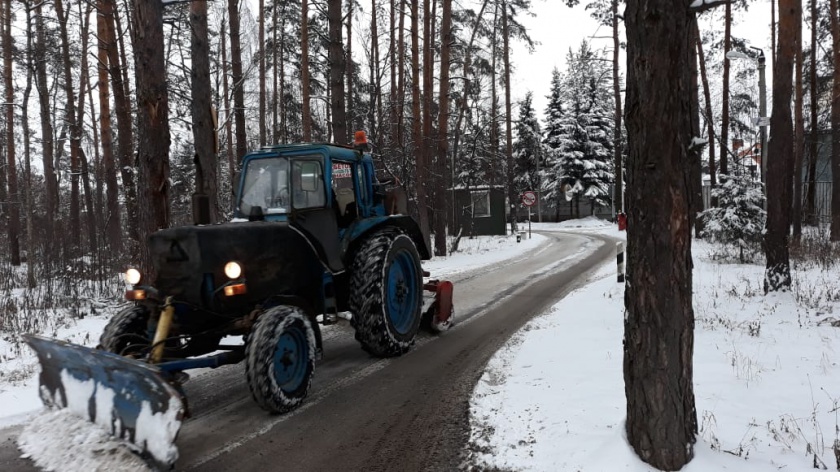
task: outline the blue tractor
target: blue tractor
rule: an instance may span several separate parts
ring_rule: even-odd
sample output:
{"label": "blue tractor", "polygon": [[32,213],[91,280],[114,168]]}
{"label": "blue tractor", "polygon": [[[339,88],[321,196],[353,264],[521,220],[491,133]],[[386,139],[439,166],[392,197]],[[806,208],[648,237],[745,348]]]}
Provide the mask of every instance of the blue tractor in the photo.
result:
{"label": "blue tractor", "polygon": [[[126,273],[126,297],[133,305],[117,313],[106,326],[96,350],[35,336],[27,337],[41,361],[41,397],[48,406],[73,409],[133,444],[154,464],[165,467],[177,458],[177,450],[147,447],[153,442],[138,433],[149,429],[140,423],[151,417],[166,430],[173,445],[181,421],[188,413],[181,386],[189,369],[244,362],[246,380],[255,402],[271,413],[284,413],[297,407],[307,395],[316,362],[323,350],[320,325],[349,319],[361,348],[376,357],[399,356],[410,349],[422,325],[437,333],[451,326],[452,283],[425,279],[420,260],[430,259],[430,251],[415,220],[407,215],[405,194],[400,188],[378,180],[362,133],[353,148],[321,143],[270,146],[244,156],[231,222],[220,224],[167,228],[151,235],[147,243],[156,270],[153,280],[132,267]],[[91,384],[95,385],[89,399],[71,398],[68,383]],[[242,336],[245,343],[232,345],[221,342],[226,336]],[[89,408],[91,402],[101,406],[103,397],[112,399],[110,408]]]}

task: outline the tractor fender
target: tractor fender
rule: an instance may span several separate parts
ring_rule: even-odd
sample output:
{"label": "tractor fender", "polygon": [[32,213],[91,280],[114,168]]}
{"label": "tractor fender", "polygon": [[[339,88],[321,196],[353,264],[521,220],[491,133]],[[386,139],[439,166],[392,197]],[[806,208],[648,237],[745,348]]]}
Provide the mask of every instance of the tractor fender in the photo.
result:
{"label": "tractor fender", "polygon": [[346,257],[352,253],[352,250],[358,242],[364,239],[367,235],[386,227],[391,227],[399,229],[410,237],[414,243],[422,260],[430,260],[431,254],[417,222],[411,216],[405,215],[391,215],[389,216],[380,216],[368,218],[356,221],[346,232],[342,241],[342,253],[346,262]]}

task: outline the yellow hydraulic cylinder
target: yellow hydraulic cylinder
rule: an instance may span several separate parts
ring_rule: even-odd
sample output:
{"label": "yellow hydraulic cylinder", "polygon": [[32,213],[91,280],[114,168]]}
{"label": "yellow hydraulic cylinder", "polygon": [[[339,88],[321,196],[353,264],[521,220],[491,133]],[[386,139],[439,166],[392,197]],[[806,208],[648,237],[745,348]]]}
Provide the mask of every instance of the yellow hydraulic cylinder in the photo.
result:
{"label": "yellow hydraulic cylinder", "polygon": [[159,319],[156,330],[152,346],[153,346],[150,361],[153,365],[159,363],[163,357],[165,345],[165,340],[168,338],[171,325],[174,314],[174,307],[172,304],[172,297],[167,297],[164,307]]}

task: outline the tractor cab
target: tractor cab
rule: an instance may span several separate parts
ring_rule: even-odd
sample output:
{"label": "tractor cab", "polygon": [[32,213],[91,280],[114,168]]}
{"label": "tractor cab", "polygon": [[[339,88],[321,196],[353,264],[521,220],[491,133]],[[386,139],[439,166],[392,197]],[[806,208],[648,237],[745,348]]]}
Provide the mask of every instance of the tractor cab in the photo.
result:
{"label": "tractor cab", "polygon": [[359,150],[340,146],[323,144],[307,145],[283,145],[268,147],[245,156],[234,210],[237,218],[253,221],[291,221],[303,214],[329,209],[335,217],[336,223],[342,231],[358,219],[385,215],[381,195],[375,194],[374,189],[380,186],[375,180],[371,156]]}

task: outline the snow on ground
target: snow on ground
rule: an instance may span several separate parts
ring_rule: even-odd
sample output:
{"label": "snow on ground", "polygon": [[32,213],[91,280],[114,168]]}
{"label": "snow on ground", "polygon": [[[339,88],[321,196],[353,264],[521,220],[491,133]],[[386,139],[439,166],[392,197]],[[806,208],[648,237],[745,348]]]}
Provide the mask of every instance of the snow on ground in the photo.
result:
{"label": "snow on ground", "polygon": [[[0,428],[25,422],[34,413],[42,409],[42,403],[37,393],[38,375],[39,370],[37,358],[31,349],[13,336],[4,335],[0,340]],[[96,346],[99,336],[108,320],[104,315],[96,315],[77,320],[69,319],[64,321],[61,326],[42,334],[43,335],[90,347]]]}
{"label": "snow on ground", "polygon": [[18,444],[25,457],[31,458],[39,468],[49,471],[141,472],[150,470],[144,461],[129,450],[123,442],[114,440],[99,427],[75,415],[69,411],[65,409],[47,412],[37,416],[29,423],[18,438]]}
{"label": "snow on ground", "polygon": [[[840,314],[840,268],[799,267],[795,272],[792,292],[763,296],[763,265],[714,264],[709,260],[714,248],[703,242],[694,241],[695,318],[694,383],[699,431],[694,460],[682,470],[689,472],[726,471],[813,470],[815,462],[832,470],[838,467],[832,447],[838,436],[840,397],[840,368],[837,364],[840,347]],[[623,377],[623,285],[616,283],[614,261],[604,265],[589,285],[574,292],[525,327],[492,358],[471,399],[471,464],[479,469],[554,471],[618,471],[645,472],[655,470],[639,460],[628,444],[624,433],[625,403]],[[594,230],[616,236],[614,226]],[[568,224],[542,226],[568,229]]]}
{"label": "snow on ground", "polygon": [[500,262],[518,257],[530,250],[538,247],[546,241],[545,236],[532,233],[529,239],[526,226],[520,242],[516,242],[515,236],[482,236],[471,239],[465,236],[459,241],[459,251],[446,257],[436,257],[423,263],[423,268],[431,273],[431,278],[449,278],[461,273],[468,272]]}
{"label": "snow on ground", "polygon": [[[4,334],[0,339],[0,428],[16,424],[27,424],[17,441],[24,454],[46,470],[142,470],[146,466],[120,442],[109,439],[102,429],[73,415],[67,410],[53,411],[44,409],[37,392],[38,361],[33,352],[16,335]],[[444,258],[436,258],[424,264],[424,269],[431,271],[433,277],[449,277],[519,257],[544,243],[547,238],[534,234],[529,239],[527,233],[518,244],[515,236],[483,236],[470,239],[465,237],[461,240],[459,252]],[[79,318],[79,309],[75,309],[76,317],[57,309],[36,314],[44,322],[38,325],[43,335],[91,347],[95,346],[108,319],[119,307],[116,302],[110,307],[107,302],[95,301],[84,310],[86,316]],[[23,300],[25,295],[22,289],[14,289],[9,298]],[[198,375],[210,369],[200,369],[190,374]]]}

